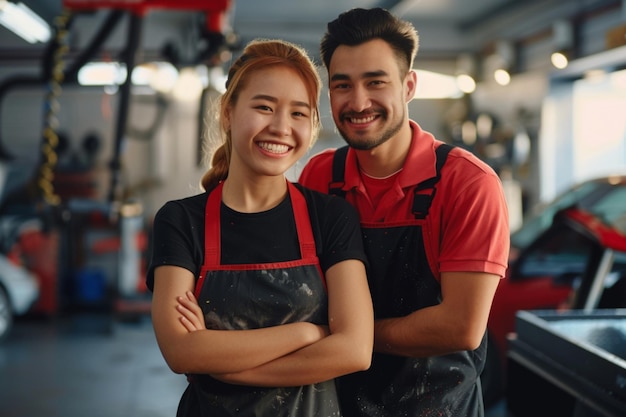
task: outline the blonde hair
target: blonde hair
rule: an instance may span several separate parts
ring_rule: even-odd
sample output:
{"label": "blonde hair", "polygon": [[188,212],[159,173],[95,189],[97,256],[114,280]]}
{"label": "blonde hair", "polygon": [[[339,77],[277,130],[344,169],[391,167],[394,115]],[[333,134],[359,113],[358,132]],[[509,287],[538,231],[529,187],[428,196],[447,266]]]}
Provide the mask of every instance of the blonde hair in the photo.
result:
{"label": "blonde hair", "polygon": [[296,70],[300,75],[305,85],[313,109],[312,118],[312,139],[311,144],[315,143],[320,130],[319,102],[321,85],[320,77],[315,66],[304,49],[297,45],[283,40],[262,40],[258,39],[251,42],[246,46],[241,56],[234,62],[229,71],[226,83],[226,92],[220,97],[219,122],[219,127],[223,143],[215,151],[211,159],[211,168],[202,176],[201,185],[206,191],[210,191],[227,178],[232,148],[232,141],[227,123],[227,112],[230,106],[234,106],[238,98],[239,93],[244,87],[250,76],[259,70],[274,66],[285,66]]}

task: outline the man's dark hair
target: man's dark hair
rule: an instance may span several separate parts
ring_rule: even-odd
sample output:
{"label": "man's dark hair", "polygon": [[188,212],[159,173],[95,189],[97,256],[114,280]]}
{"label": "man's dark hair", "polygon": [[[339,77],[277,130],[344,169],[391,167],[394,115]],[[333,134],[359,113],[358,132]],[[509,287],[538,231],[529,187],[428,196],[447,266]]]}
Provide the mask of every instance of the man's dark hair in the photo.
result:
{"label": "man's dark hair", "polygon": [[320,48],[320,54],[326,68],[329,69],[330,61],[336,48],[341,45],[355,46],[374,39],[380,39],[388,43],[398,57],[400,62],[406,65],[406,71],[412,68],[413,62],[418,49],[419,39],[416,29],[410,22],[402,20],[395,16],[385,9],[379,8],[366,9],[360,8],[354,8],[341,14],[327,25],[327,31],[322,38]]}

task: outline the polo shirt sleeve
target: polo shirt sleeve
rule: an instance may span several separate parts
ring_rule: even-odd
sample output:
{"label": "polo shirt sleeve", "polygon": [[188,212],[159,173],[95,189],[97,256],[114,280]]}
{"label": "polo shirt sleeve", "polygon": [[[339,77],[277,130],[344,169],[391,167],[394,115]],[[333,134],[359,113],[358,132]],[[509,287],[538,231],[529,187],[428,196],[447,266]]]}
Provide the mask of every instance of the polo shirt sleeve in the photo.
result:
{"label": "polo shirt sleeve", "polygon": [[510,239],[508,211],[500,179],[491,169],[480,166],[468,167],[466,163],[464,169],[449,174],[456,178],[453,189],[447,191],[447,195],[441,208],[442,220],[439,225],[442,229],[439,259],[439,270],[449,272],[462,272],[466,271],[483,272],[504,276],[508,263]]}

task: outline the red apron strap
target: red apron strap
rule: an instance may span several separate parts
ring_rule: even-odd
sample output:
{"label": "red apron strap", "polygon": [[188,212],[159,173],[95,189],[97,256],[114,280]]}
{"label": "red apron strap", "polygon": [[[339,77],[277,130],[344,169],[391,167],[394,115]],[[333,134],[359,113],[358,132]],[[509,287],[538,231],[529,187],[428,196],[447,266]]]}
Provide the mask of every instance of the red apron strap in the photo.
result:
{"label": "red apron strap", "polygon": [[[217,266],[221,264],[220,249],[220,211],[223,183],[220,183],[209,195],[205,211],[205,267]],[[316,256],[315,244],[306,200],[300,191],[291,182],[287,182],[294,215],[302,259],[309,259]]]}
{"label": "red apron strap", "polygon": [[223,182],[220,182],[217,187],[210,192],[205,207],[205,230],[204,237],[205,249],[204,264],[201,269],[200,274],[196,283],[194,291],[194,295],[198,297],[203,286],[207,269],[213,269],[220,264],[220,243],[221,239],[220,230],[220,211]]}
{"label": "red apron strap", "polygon": [[222,197],[223,182],[220,182],[216,188],[209,194],[205,210],[205,259],[204,261],[205,267],[211,268],[220,265],[221,261],[220,248],[221,237],[220,230],[220,210]]}
{"label": "red apron strap", "polygon": [[293,208],[301,255],[302,259],[310,259],[316,257],[316,250],[308,208],[303,194],[290,182],[288,182],[289,193]]}
{"label": "red apron strap", "polygon": [[[205,210],[205,258],[198,281],[196,284],[196,296],[202,287],[205,277],[205,271],[218,269],[221,264],[221,249],[220,216],[221,200],[223,185],[222,181],[215,189],[211,191],[208,197]],[[316,248],[311,225],[309,213],[306,201],[303,195],[298,188],[294,186],[291,182],[287,181],[290,199],[291,199],[302,260],[313,260],[317,263]]]}

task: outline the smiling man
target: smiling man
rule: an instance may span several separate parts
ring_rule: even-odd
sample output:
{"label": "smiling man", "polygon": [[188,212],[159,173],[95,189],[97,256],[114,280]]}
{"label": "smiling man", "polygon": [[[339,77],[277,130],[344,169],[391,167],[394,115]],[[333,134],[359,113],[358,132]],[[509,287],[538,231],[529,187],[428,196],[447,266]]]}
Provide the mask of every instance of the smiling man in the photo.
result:
{"label": "smiling man", "polygon": [[330,23],[321,43],[321,55],[328,72],[331,110],[338,130],[349,146],[336,150],[327,150],[313,157],[302,172],[300,183],[311,188],[343,197],[356,207],[360,215],[363,238],[369,260],[368,277],[375,310],[374,356],[370,370],[340,378],[338,385],[343,414],[347,416],[482,416],[484,412],[480,380],[486,354],[486,327],[491,304],[499,281],[505,274],[509,248],[508,214],[500,180],[492,169],[469,152],[448,145],[436,139],[409,118],[408,103],[413,97],[419,81],[412,67],[418,46],[418,36],[414,27],[383,9],[351,9]]}

